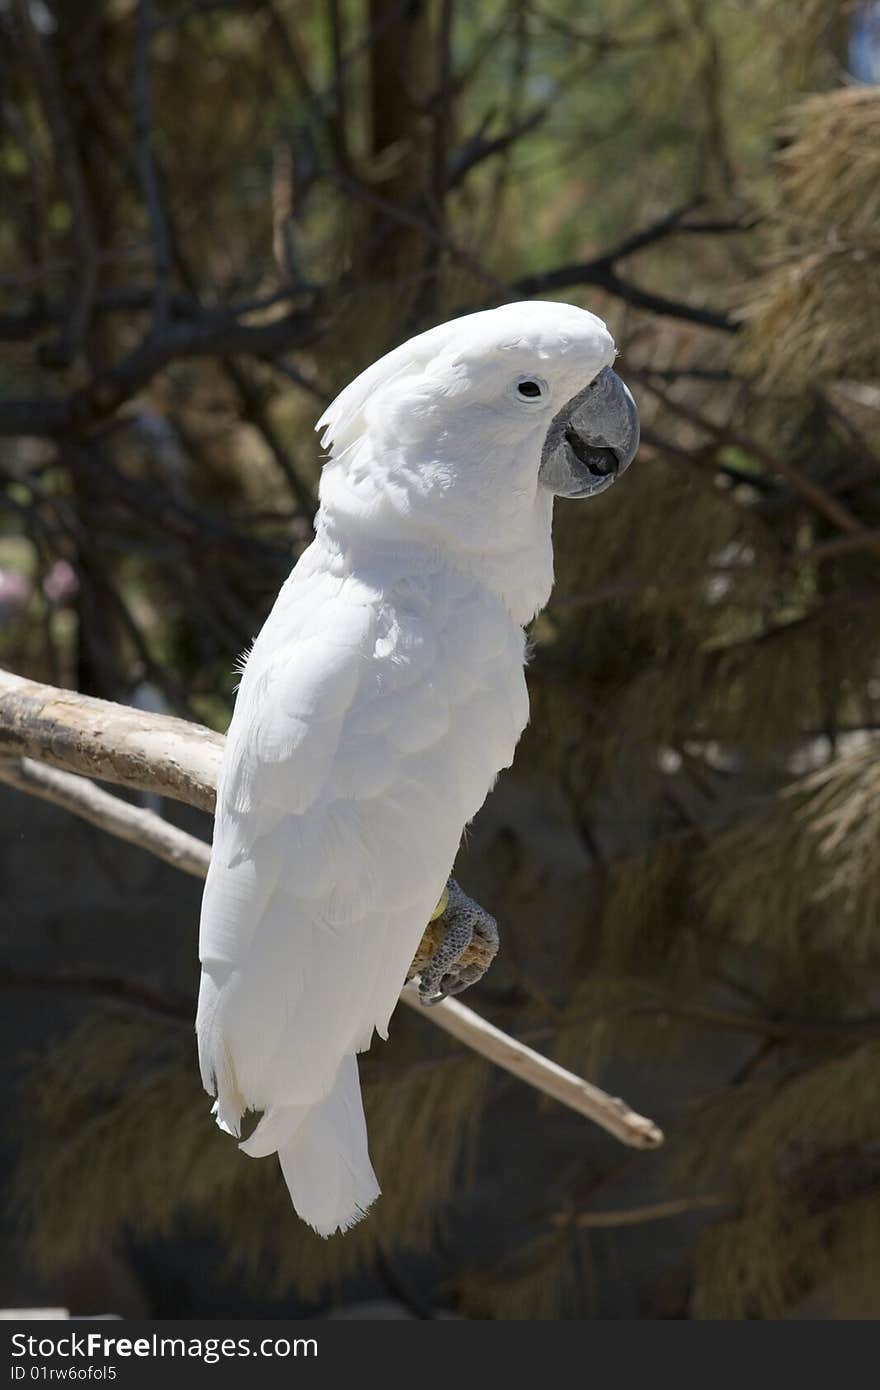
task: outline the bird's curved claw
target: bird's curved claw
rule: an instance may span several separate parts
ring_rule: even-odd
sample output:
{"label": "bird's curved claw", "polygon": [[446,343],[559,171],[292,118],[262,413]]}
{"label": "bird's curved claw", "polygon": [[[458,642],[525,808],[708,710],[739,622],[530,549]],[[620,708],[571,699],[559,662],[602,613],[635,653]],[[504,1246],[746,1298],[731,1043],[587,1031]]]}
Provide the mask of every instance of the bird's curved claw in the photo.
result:
{"label": "bird's curved claw", "polygon": [[[446,888],[447,902],[442,914],[445,933],[427,964],[419,973],[419,998],[423,1005],[430,1006],[440,1003],[444,998],[461,993],[482,977],[498,950],[499,936],[496,920],[477,903],[465,894],[451,877]],[[485,963],[474,962],[461,963],[462,956],[475,937],[480,939],[484,947]]]}

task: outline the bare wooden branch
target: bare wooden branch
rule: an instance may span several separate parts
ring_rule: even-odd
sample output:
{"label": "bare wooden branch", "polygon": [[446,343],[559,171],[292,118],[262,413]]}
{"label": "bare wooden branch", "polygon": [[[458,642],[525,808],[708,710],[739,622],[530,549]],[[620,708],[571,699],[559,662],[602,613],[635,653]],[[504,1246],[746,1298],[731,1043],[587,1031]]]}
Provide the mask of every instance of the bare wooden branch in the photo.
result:
{"label": "bare wooden branch", "polygon": [[[220,734],[169,716],[147,713],[36,683],[0,670],[0,760],[0,780],[62,806],[128,842],[135,843],[191,874],[204,878],[210,853],[207,845],[143,809],[128,804],[70,773],[84,773],[123,785],[157,792],[211,811],[224,740]],[[420,1004],[416,987],[407,984],[400,999],[448,1033],[527,1084],[586,1116],[629,1146],[641,1149],[656,1148],[663,1140],[662,1132],[652,1121],[634,1112],[624,1101],[611,1096],[514,1039],[459,1002],[448,999],[427,1009]],[[62,771],[58,774],[31,761],[34,755]],[[426,934],[429,942],[437,924],[429,924]]]}
{"label": "bare wooden branch", "polygon": [[172,825],[156,813],[125,801],[95,785],[86,778],[49,767],[30,758],[12,761],[0,760],[0,781],[61,807],[113,835],[148,851],[184,872],[203,879],[206,875],[210,857],[210,848],[204,841]]}
{"label": "bare wooden branch", "polygon": [[152,791],[212,812],[214,806],[216,778],[225,741],[222,736],[196,724],[168,716],[150,713],[29,681],[5,671],[0,671],[0,758],[33,757],[54,767],[140,790]]}
{"label": "bare wooden branch", "polygon": [[448,999],[427,1009],[420,1004],[417,989],[408,984],[401,995],[402,1002],[422,1013],[443,1029],[475,1051],[530,1085],[582,1114],[630,1147],[645,1149],[657,1148],[663,1141],[663,1133],[653,1121],[638,1114],[622,1099],[610,1095],[511,1037],[456,1000]]}

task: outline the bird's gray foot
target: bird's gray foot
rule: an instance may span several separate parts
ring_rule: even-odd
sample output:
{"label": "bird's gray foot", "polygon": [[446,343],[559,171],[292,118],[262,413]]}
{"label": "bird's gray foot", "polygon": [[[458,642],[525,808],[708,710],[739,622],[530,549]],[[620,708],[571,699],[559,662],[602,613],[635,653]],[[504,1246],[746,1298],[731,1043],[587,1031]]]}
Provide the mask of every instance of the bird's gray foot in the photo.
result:
{"label": "bird's gray foot", "polygon": [[[442,916],[444,931],[442,939],[427,964],[419,971],[419,994],[421,1002],[426,1005],[436,1004],[446,997],[460,993],[482,977],[498,950],[499,936],[496,920],[477,903],[466,895],[451,877],[447,885],[448,901]],[[477,960],[471,957],[466,964],[460,959],[475,940],[481,945]]]}

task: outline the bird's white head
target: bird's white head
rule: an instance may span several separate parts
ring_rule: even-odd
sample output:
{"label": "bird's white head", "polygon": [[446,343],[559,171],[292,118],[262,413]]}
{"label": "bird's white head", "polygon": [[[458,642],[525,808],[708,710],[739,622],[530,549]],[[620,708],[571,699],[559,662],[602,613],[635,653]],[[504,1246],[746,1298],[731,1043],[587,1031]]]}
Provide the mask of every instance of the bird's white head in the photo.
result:
{"label": "bird's white head", "polygon": [[638,443],[638,413],[629,391],[611,369],[616,347],[604,323],[593,314],[565,303],[528,301],[467,315],[418,335],[380,359],[345,388],[317,423],[332,454],[322,476],[319,526],[352,543],[442,546],[452,562],[483,578],[525,622],[546,602],[552,583],[551,521],[553,496],[588,497],[605,490],[633,459]]}

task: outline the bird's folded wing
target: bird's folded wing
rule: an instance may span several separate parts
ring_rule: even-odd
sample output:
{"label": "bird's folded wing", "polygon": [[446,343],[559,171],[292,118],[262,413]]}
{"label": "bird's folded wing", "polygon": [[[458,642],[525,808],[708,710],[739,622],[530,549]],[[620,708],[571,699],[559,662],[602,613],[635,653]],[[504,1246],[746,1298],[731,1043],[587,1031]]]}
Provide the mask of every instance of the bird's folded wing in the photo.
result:
{"label": "bird's folded wing", "polygon": [[211,864],[201,909],[200,959],[235,965],[244,959],[257,929],[282,880],[306,900],[316,900],[325,891],[328,861],[323,810],[345,720],[358,695],[372,645],[375,611],[367,604],[339,593],[325,598],[320,583],[312,582],[271,615],[247,661],[230,729],[219,781]]}

